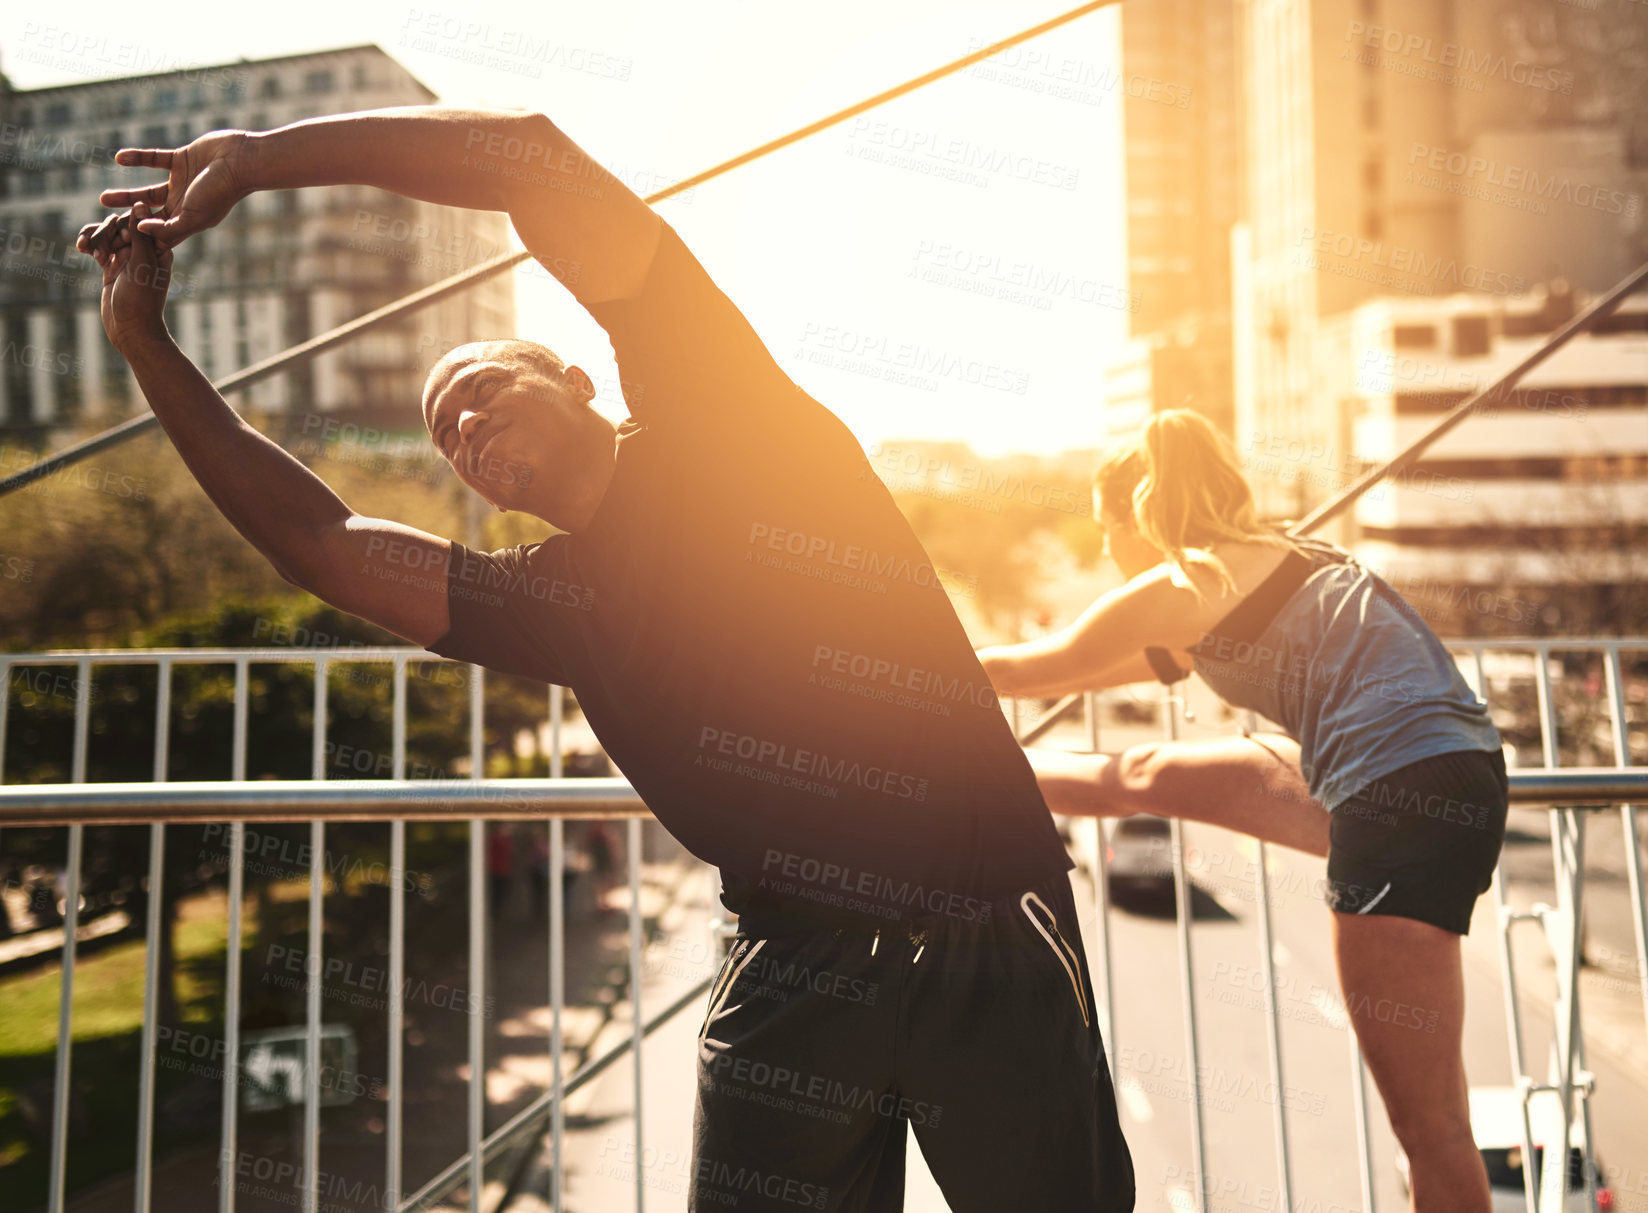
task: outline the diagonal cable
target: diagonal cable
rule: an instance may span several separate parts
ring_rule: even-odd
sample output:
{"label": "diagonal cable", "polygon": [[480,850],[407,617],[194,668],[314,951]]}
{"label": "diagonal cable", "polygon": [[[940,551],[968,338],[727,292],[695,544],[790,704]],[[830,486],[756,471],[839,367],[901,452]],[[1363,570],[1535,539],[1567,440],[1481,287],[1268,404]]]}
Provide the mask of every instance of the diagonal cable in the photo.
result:
{"label": "diagonal cable", "polygon": [[[847,107],[647,196],[648,205],[660,202],[973,65],[1003,51],[1062,26],[1120,0],[1093,0],[1080,6]],[[428,286],[223,378],[212,385],[220,394],[245,388],[347,341],[394,318],[443,299],[523,263],[533,255],[525,250],[498,256],[451,277]],[[158,418],[151,412],[130,419],[0,480],[0,497],[158,425]]]}

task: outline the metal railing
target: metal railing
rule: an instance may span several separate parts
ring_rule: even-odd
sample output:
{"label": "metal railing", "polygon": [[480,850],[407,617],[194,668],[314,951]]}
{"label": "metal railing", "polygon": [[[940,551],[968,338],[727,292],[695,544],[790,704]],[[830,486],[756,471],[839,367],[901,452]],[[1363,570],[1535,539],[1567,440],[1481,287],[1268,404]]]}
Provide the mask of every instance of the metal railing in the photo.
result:
{"label": "metal railing", "polygon": [[[425,1208],[467,1185],[470,1209],[479,1211],[486,1164],[547,1123],[553,1136],[555,1203],[559,1208],[564,1099],[625,1056],[634,1056],[637,1110],[640,1106],[642,1039],[708,991],[708,978],[645,1023],[636,1012],[632,1037],[566,1077],[561,1065],[565,989],[564,820],[598,818],[628,820],[630,990],[641,986],[641,825],[650,814],[625,779],[563,779],[563,687],[549,687],[550,779],[484,779],[484,670],[469,666],[469,779],[328,780],[324,763],[331,665],[387,661],[393,666],[392,763],[396,773],[406,770],[407,666],[414,662],[446,662],[446,658],[404,647],[360,648],[321,652],[277,648],[66,651],[0,654],[0,779],[4,775],[13,668],[70,665],[77,672],[70,784],[0,787],[0,827],[68,826],[61,992],[53,1101],[48,1211],[62,1213],[67,1198],[65,1169],[72,1048],[72,1013],[85,825],[151,823],[135,1209],[149,1210],[153,1170],[157,982],[165,831],[167,822],[229,822],[227,970],[225,984],[219,1210],[234,1209],[239,1097],[240,964],[247,821],[310,821],[309,931],[305,964],[320,972],[326,822],[387,821],[391,827],[389,972],[384,1207],[397,1213]],[[411,1194],[403,1192],[403,1006],[407,821],[450,820],[468,815],[469,989],[485,989],[485,821],[549,819],[548,888],[552,1082],[549,1090],[490,1134],[485,1132],[484,1019],[469,1015],[467,1149]],[[94,670],[101,665],[156,666],[153,782],[85,783]],[[246,781],[252,664],[309,664],[314,672],[311,779]],[[234,672],[231,781],[168,781],[173,671],[183,664],[232,665]],[[302,1209],[318,1208],[321,981],[311,974],[306,990]],[[645,1197],[638,1172],[637,1209]]]}
{"label": "metal railing", "polygon": [[[644,1089],[641,1040],[704,996],[709,977],[645,1020],[634,1005],[630,1037],[566,1076],[562,1066],[566,942],[563,903],[564,820],[575,818],[626,819],[629,833],[629,991],[638,1000],[642,982],[641,827],[647,811],[624,779],[565,779],[562,746],[563,691],[549,688],[550,779],[484,778],[484,681],[477,667],[469,681],[469,778],[452,780],[325,778],[329,667],[360,662],[388,662],[393,667],[392,764],[397,776],[407,769],[407,664],[446,660],[416,649],[295,650],[278,648],[75,651],[0,654],[0,776],[4,770],[13,668],[63,664],[77,670],[70,783],[0,787],[0,828],[53,824],[69,828],[62,974],[51,1126],[49,1212],[65,1209],[75,965],[84,827],[96,823],[151,823],[135,1209],[149,1210],[153,1174],[157,975],[166,822],[229,822],[228,969],[224,1013],[219,1209],[235,1208],[234,1161],[238,1134],[241,907],[245,889],[245,824],[253,820],[310,822],[308,958],[319,973],[326,827],[336,821],[387,821],[391,830],[390,927],[384,1207],[397,1213],[428,1207],[467,1187],[469,1209],[480,1210],[487,1166],[529,1142],[550,1138],[552,1207],[561,1208],[565,1099],[622,1059],[634,1058],[635,1157],[639,1158]],[[468,819],[469,980],[473,991],[486,988],[485,820],[548,819],[550,1078],[548,1089],[488,1134],[483,1018],[469,1015],[466,1149],[410,1194],[403,1192],[404,1025],[406,821]],[[1648,640],[1486,640],[1446,642],[1473,662],[1478,691],[1489,699],[1484,653],[1523,652],[1532,656],[1544,768],[1511,770],[1513,804],[1619,805],[1628,861],[1639,980],[1648,1016],[1648,934],[1634,803],[1648,798],[1648,769],[1631,766],[1622,651],[1648,651]],[[1526,1157],[1533,1157],[1526,1102],[1545,1092],[1561,1100],[1590,1156],[1589,1094],[1578,1011],[1578,919],[1584,887],[1584,811],[1551,808],[1558,905],[1512,914],[1500,876],[1494,892],[1505,932],[1524,920],[1542,924],[1557,956],[1555,1064],[1543,1083],[1526,1075],[1513,959],[1508,940],[1501,947],[1514,1072],[1523,1093]],[[86,783],[93,683],[98,666],[152,664],[156,670],[153,782]],[[313,756],[310,780],[246,780],[252,664],[299,663],[314,668]],[[173,672],[188,663],[232,665],[234,676],[231,780],[178,782],[167,779]],[[1601,653],[1614,762],[1610,767],[1559,768],[1551,656],[1576,650]],[[1209,1208],[1200,1059],[1204,1050],[1194,1006],[1191,895],[1182,825],[1172,822],[1171,845],[1197,1209]],[[302,1208],[319,1208],[321,980],[311,976],[305,989]],[[1280,1093],[1283,1074],[1265,843],[1259,842],[1254,875],[1270,1080]],[[1094,868],[1098,1002],[1113,1079],[1119,1078],[1109,895],[1102,849]],[[1375,1209],[1364,1068],[1350,1034],[1360,1180],[1367,1213]],[[1280,1207],[1291,1208],[1291,1165],[1282,1099],[1272,1106]],[[1567,1168],[1547,1166],[1544,1193],[1532,1192],[1532,1168],[1527,1168],[1529,1209],[1559,1210]],[[1085,695],[1088,747],[1098,749],[1101,697]],[[1165,696],[1168,737],[1177,736],[1180,699]],[[645,1176],[635,1168],[635,1208],[645,1208]]]}
{"label": "metal railing", "polygon": [[[1511,805],[1549,805],[1557,906],[1540,903],[1528,912],[1513,912],[1506,897],[1503,860],[1496,868],[1493,886],[1500,936],[1501,973],[1514,1082],[1520,1094],[1524,1160],[1535,1159],[1529,1104],[1541,1093],[1555,1094],[1561,1106],[1562,1142],[1567,1144],[1573,1119],[1581,1121],[1581,1161],[1589,1209],[1599,1210],[1589,1101],[1595,1081],[1585,1068],[1579,1009],[1580,935],[1584,880],[1585,809],[1619,808],[1635,939],[1637,980],[1648,1034],[1648,904],[1645,900],[1637,806],[1648,799],[1648,767],[1632,769],[1622,651],[1648,652],[1648,639],[1485,639],[1445,641],[1452,651],[1469,655],[1477,693],[1493,707],[1483,661],[1487,652],[1531,655],[1543,768],[1509,770]],[[1604,694],[1614,766],[1560,768],[1557,718],[1551,680],[1551,660],[1554,654],[1590,651],[1602,654]],[[1190,1146],[1196,1180],[1194,1207],[1201,1213],[1209,1208],[1199,1036],[1193,994],[1191,886],[1186,870],[1182,821],[1170,820],[1176,927],[1191,1111]],[[1547,1081],[1537,1081],[1527,1070],[1522,1042],[1523,1025],[1510,934],[1520,922],[1540,925],[1557,963],[1552,1061]],[[1266,843],[1256,839],[1255,903],[1259,932],[1269,1075],[1273,1091],[1284,1091]],[[1119,1081],[1109,918],[1110,896],[1102,860],[1094,871],[1102,1026],[1113,1081]],[[1348,1031],[1360,1190],[1366,1213],[1376,1210],[1365,1067],[1353,1032]],[[1565,1213],[1569,1167],[1545,1165],[1537,1192],[1532,1162],[1522,1168],[1528,1213]],[[1099,697],[1089,692],[1060,701],[1022,735],[1038,739],[1083,709],[1090,750],[1099,750]],[[1281,1098],[1272,1102],[1279,1208],[1292,1209],[1291,1160]],[[1176,741],[1184,699],[1163,687],[1166,737]],[[1258,729],[1257,717],[1248,712],[1247,728]]]}

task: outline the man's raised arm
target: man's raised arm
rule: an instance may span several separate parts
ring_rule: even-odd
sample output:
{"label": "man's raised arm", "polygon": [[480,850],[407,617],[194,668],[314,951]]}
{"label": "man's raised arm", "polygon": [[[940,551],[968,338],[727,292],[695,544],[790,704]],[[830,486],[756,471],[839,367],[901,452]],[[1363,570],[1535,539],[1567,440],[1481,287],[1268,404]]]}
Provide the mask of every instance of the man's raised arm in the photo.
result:
{"label": "man's raised arm", "polygon": [[[219,222],[239,199],[254,191],[343,184],[369,185],[435,204],[507,212],[526,247],[585,305],[629,297],[643,284],[661,232],[661,220],[644,202],[540,113],[413,106],[320,117],[264,132],[218,131],[177,149],[121,149],[118,163],[167,170],[169,180],[151,186],[103,191],[103,204],[120,207],[142,202],[165,213],[142,224],[167,247]],[[82,249],[93,232],[83,232]]]}
{"label": "man's raised arm", "polygon": [[[298,460],[242,420],[172,340],[162,317],[172,257],[149,237],[110,231],[88,249],[103,268],[102,318],[110,340],[129,363],[146,398],[180,456],[214,505],[284,578],[337,607],[423,646],[436,642],[449,628],[446,575],[449,542],[401,524],[359,516]],[[147,212],[141,202],[133,210],[138,220]]]}

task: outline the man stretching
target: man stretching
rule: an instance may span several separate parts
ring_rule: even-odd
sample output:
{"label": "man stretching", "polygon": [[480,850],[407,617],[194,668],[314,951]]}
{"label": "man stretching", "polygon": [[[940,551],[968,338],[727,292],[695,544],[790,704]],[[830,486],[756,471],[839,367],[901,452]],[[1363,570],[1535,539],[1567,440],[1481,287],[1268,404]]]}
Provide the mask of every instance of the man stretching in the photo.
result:
{"label": "man stretching", "polygon": [[[1132,1162],[1119,1128],[1063,847],[1033,777],[928,557],[846,426],[793,383],[670,227],[540,114],[412,107],[309,120],[266,133],[212,132],[177,150],[121,150],[118,163],[168,170],[168,182],[103,194],[105,204],[132,207],[82,231],[79,245],[104,265],[104,323],[182,458],[217,507],[290,583],[442,656],[572,687],[597,736],[659,821],[696,856],[718,866],[740,928],[715,984],[699,1038],[692,1208],[901,1209],[908,1123],[953,1210],[1131,1210]],[[172,246],[219,221],[250,191],[334,184],[372,185],[434,203],[508,212],[523,242],[608,332],[631,416],[616,428],[593,409],[591,378],[537,343],[506,337],[457,347],[431,369],[421,403],[430,438],[461,479],[498,510],[521,510],[559,529],[540,542],[484,553],[394,522],[358,516],[303,465],[238,419],[170,339],[161,315]]]}

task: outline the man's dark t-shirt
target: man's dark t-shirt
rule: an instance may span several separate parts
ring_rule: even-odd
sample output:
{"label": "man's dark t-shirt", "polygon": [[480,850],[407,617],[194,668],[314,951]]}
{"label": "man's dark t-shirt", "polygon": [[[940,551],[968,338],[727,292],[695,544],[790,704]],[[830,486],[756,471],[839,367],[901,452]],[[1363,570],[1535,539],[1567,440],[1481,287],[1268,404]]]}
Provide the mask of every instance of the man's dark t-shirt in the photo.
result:
{"label": "man's dark t-shirt", "polygon": [[429,648],[445,656],[572,687],[597,737],[660,822],[695,855],[722,868],[725,903],[736,912],[763,906],[833,918],[988,914],[987,899],[1072,867],[1030,770],[929,558],[847,427],[783,373],[743,317],[669,227],[640,294],[589,309],[611,337],[631,417],[620,427],[615,472],[595,516],[584,530],[486,554],[455,544],[448,574],[450,630]]}

